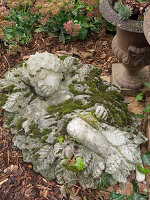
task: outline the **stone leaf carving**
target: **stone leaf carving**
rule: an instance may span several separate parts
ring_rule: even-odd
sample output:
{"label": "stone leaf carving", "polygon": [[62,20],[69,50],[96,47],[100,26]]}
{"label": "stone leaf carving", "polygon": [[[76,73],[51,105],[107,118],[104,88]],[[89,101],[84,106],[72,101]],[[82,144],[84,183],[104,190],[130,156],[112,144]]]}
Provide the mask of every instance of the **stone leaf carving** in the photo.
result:
{"label": "stone leaf carving", "polygon": [[[13,142],[15,146],[22,150],[24,162],[32,162],[34,170],[42,174],[44,178],[51,180],[56,179],[58,183],[70,186],[79,181],[84,188],[97,188],[103,174],[107,171],[112,177],[112,181],[125,182],[131,170],[136,169],[137,164],[141,163],[140,152],[138,145],[147,140],[137,129],[137,121],[134,115],[128,111],[128,107],[117,88],[109,83],[100,79],[100,69],[91,65],[82,64],[78,59],[71,57],[67,57],[59,58],[52,54],[46,52],[33,54],[23,65],[13,69],[5,74],[4,78],[0,80],[0,86],[2,93],[0,97],[2,106],[5,111],[5,118],[6,116],[5,126],[9,128],[14,135]],[[74,171],[72,164],[76,164],[76,157],[81,157],[84,161],[83,165],[84,169]],[[144,179],[142,174],[140,180]]]}

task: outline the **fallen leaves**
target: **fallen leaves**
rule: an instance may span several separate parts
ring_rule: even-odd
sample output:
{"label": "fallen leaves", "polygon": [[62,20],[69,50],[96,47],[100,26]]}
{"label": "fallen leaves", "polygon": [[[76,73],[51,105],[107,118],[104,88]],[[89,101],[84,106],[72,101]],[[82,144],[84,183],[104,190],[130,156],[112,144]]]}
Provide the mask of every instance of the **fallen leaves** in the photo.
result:
{"label": "fallen leaves", "polygon": [[82,51],[76,48],[73,48],[71,51],[72,54],[75,55],[79,56],[81,59],[93,58],[94,54],[95,54],[95,50],[93,49],[89,49],[85,51]]}
{"label": "fallen leaves", "polygon": [[105,59],[107,55],[104,53],[100,56],[101,59]]}
{"label": "fallen leaves", "polygon": [[4,168],[4,173],[14,173],[18,170],[18,166],[16,165],[10,165],[10,166],[5,169]]}
{"label": "fallen leaves", "polygon": [[131,182],[127,181],[126,183],[119,187],[119,189],[117,191],[119,194],[128,195],[128,196],[133,195],[133,186]]}

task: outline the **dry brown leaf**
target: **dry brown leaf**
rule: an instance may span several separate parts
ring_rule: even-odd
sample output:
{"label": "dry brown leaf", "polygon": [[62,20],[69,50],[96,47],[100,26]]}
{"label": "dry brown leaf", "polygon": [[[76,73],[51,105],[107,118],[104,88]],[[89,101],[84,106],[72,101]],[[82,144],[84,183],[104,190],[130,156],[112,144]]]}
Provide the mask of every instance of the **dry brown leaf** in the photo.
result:
{"label": "dry brown leaf", "polygon": [[100,56],[101,59],[105,59],[107,55],[104,53]]}
{"label": "dry brown leaf", "polygon": [[74,157],[73,158],[70,162],[69,165],[70,167],[73,163],[74,165],[76,161]]}
{"label": "dry brown leaf", "polygon": [[93,53],[89,52],[80,52],[79,56],[83,59],[92,58],[93,57]]}
{"label": "dry brown leaf", "polygon": [[74,48],[70,51],[73,55],[76,55],[83,59],[92,58],[93,58],[93,56],[95,52],[95,50],[94,49],[90,49],[86,51],[79,51],[78,49]]}
{"label": "dry brown leaf", "polygon": [[112,56],[108,58],[107,62],[110,62],[112,58]]}
{"label": "dry brown leaf", "polygon": [[12,165],[10,166],[5,169],[4,168],[4,173],[13,173],[17,171],[18,170],[18,166],[16,165]]}
{"label": "dry brown leaf", "polygon": [[120,185],[120,188],[116,191],[119,193],[125,195],[133,195],[133,186],[131,182],[127,181],[124,185],[123,183],[121,187]]}
{"label": "dry brown leaf", "polygon": [[102,79],[108,82],[110,82],[110,76],[101,76]]}
{"label": "dry brown leaf", "polygon": [[32,165],[29,164],[28,167],[30,169],[32,169]]}
{"label": "dry brown leaf", "polygon": [[44,190],[43,195],[41,195],[45,198],[47,198],[48,190]]}
{"label": "dry brown leaf", "polygon": [[30,55],[25,55],[27,56],[23,56],[23,60],[25,60],[29,59]]}
{"label": "dry brown leaf", "polygon": [[56,51],[56,54],[55,55],[59,57],[60,56],[72,56],[72,53],[71,52],[61,51]]}
{"label": "dry brown leaf", "polygon": [[78,196],[74,197],[77,199],[75,200],[82,200],[82,198]]}

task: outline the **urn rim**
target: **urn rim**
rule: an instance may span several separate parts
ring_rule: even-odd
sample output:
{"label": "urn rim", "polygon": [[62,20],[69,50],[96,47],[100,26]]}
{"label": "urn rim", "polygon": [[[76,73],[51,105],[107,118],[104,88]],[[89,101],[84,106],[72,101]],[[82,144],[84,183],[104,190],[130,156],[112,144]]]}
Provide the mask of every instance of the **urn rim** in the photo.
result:
{"label": "urn rim", "polygon": [[122,20],[119,15],[113,8],[113,2],[114,4],[115,0],[101,0],[99,6],[100,11],[103,17],[109,22],[118,28],[123,29],[123,30],[137,33],[143,33],[143,21],[129,20]]}
{"label": "urn rim", "polygon": [[144,17],[144,21],[143,26],[145,36],[149,44],[150,44],[150,7]]}

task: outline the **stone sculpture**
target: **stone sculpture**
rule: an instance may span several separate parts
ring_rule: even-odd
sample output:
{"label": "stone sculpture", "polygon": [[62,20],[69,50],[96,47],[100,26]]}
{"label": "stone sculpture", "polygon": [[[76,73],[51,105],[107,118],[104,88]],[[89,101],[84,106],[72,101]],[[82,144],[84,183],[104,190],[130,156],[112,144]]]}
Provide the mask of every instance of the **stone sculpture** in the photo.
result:
{"label": "stone sculpture", "polygon": [[[113,181],[125,182],[131,171],[136,169],[137,164],[142,164],[138,145],[147,140],[137,129],[137,121],[134,115],[128,111],[128,107],[121,95],[118,88],[100,79],[100,69],[90,65],[82,64],[78,59],[71,57],[64,57],[58,58],[52,54],[46,52],[33,55],[21,66],[13,69],[5,74],[4,78],[0,80],[0,87],[2,91],[1,102],[6,117],[5,126],[11,129],[11,133],[15,134],[13,141],[14,145],[21,149],[23,154],[23,158],[25,162],[32,162],[34,170],[42,174],[44,178],[51,180],[56,179],[58,183],[70,186],[79,181],[84,188],[97,188],[102,175],[107,172],[111,175]],[[78,157],[82,158],[84,161],[83,165],[84,169],[80,171],[74,172],[71,167]],[[145,177],[138,172],[137,180],[143,181]]]}

